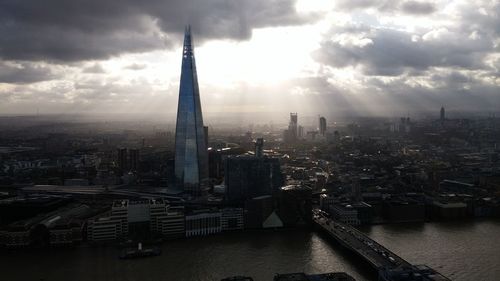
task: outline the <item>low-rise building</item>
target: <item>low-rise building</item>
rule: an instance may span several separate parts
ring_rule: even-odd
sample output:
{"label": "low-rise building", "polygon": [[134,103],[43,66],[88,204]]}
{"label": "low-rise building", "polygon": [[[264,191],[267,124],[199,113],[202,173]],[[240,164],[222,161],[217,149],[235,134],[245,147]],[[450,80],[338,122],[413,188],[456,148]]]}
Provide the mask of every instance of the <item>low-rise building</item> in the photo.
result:
{"label": "low-rise building", "polygon": [[212,234],[219,233],[222,231],[222,222],[221,224],[222,213],[219,211],[206,210],[202,210],[185,216],[185,221],[186,237],[199,236],[204,236]]}
{"label": "low-rise building", "polygon": [[82,242],[85,223],[85,220],[94,213],[87,205],[73,204],[72,205],[58,209],[49,213],[41,214],[32,218],[15,222],[5,227],[0,230],[0,246],[8,248],[58,246],[72,245]]}
{"label": "low-rise building", "polygon": [[389,222],[399,223],[402,222],[421,222],[425,221],[426,217],[426,210],[425,203],[418,200],[414,200],[410,198],[402,199],[395,198],[384,201],[383,206],[383,215],[385,220]]}
{"label": "low-rise building", "polygon": [[241,230],[244,228],[244,212],[243,208],[226,208],[222,209],[221,221],[222,231]]}
{"label": "low-rise building", "polygon": [[360,223],[359,219],[358,218],[358,212],[352,205],[348,204],[335,204],[331,206],[330,211],[334,219],[338,220],[343,223],[351,225],[359,225]]}
{"label": "low-rise building", "polygon": [[149,199],[147,200],[120,200],[113,202],[112,208],[110,212],[95,218],[89,220],[87,230],[88,240],[96,242],[114,240],[127,237],[132,235],[137,236],[145,235],[144,232],[155,235],[160,235],[165,238],[169,238],[180,237],[184,235],[184,215],[183,208],[171,208],[166,201],[162,199]]}
{"label": "low-rise building", "polygon": [[179,238],[185,236],[185,223],[184,208],[182,207],[177,208],[169,207],[166,214],[161,214],[157,216],[155,230],[160,233],[166,238]]}
{"label": "low-rise building", "polygon": [[278,199],[278,214],[285,226],[301,226],[310,225],[312,218],[312,191],[310,187],[303,185],[288,185],[280,188]]}
{"label": "low-rise building", "polygon": [[437,201],[432,202],[432,214],[435,218],[442,219],[453,219],[462,218],[466,216],[467,204],[462,202],[451,202]]}
{"label": "low-rise building", "polygon": [[334,204],[334,196],[329,194],[321,194],[320,197],[320,206],[321,210],[326,211],[327,211],[331,208],[329,207]]}

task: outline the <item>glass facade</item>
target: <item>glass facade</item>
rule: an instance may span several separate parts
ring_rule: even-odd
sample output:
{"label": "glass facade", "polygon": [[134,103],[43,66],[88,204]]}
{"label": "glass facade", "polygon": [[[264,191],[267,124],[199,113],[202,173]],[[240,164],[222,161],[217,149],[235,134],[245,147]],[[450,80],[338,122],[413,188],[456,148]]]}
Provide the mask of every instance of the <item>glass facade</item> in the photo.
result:
{"label": "glass facade", "polygon": [[178,189],[193,195],[199,195],[203,190],[208,177],[208,159],[206,143],[206,137],[203,122],[199,92],[193,45],[190,27],[188,26],[185,32],[181,75],[176,128],[175,145],[175,184]]}

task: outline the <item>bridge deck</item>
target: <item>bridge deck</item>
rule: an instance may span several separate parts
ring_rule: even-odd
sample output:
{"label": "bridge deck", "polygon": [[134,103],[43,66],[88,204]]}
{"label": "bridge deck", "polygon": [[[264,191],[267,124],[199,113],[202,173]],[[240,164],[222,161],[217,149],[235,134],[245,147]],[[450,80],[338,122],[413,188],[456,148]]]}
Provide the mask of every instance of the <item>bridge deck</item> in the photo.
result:
{"label": "bridge deck", "polygon": [[313,220],[317,225],[330,234],[331,236],[345,247],[355,252],[375,268],[379,273],[379,280],[402,280],[401,277],[404,277],[404,280],[449,280],[431,268],[426,266],[416,266],[411,264],[353,227],[339,222],[334,221],[328,217],[322,212],[318,210],[313,210]]}
{"label": "bridge deck", "polygon": [[378,243],[356,229],[348,225],[334,221],[317,213],[315,213],[313,218],[315,223],[325,230],[338,241],[345,246],[355,251],[364,258],[376,269],[383,267],[395,268],[401,266],[411,266],[411,264]]}

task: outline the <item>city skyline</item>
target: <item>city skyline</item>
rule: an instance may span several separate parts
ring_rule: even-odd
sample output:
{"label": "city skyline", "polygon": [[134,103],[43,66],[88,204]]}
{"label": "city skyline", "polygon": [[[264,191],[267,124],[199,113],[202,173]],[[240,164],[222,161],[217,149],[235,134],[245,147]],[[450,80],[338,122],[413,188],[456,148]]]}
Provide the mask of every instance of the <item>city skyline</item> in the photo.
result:
{"label": "city skyline", "polygon": [[84,0],[5,0],[0,5],[0,225],[1,280],[107,280],[290,281],[294,280],[367,281],[462,281],[499,279],[500,244],[495,241],[500,231],[500,1],[477,0],[156,0],[138,1]]}
{"label": "city skyline", "polygon": [[59,3],[55,1],[42,6],[28,2],[6,2],[2,9],[2,48],[0,52],[0,95],[4,101],[0,107],[0,114],[104,114],[108,113],[149,114],[174,118],[179,77],[178,68],[182,26],[190,22],[199,39],[198,69],[205,74],[199,82],[204,91],[205,111],[207,116],[258,115],[275,117],[285,116],[290,112],[300,112],[304,115],[327,115],[398,116],[406,112],[435,111],[443,104],[451,111],[480,112],[497,112],[500,107],[498,96],[498,3],[483,1],[278,1],[271,3],[265,1],[244,2],[221,9],[214,9],[219,1],[198,1],[132,3],[88,2],[85,9],[75,3]]}

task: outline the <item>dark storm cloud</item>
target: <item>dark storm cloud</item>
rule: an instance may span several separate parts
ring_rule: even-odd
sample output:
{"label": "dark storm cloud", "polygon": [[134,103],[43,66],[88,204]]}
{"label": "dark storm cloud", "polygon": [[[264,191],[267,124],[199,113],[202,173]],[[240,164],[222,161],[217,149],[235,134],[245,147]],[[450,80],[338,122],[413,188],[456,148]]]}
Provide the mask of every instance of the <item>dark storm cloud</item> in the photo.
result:
{"label": "dark storm cloud", "polygon": [[83,30],[69,28],[63,25],[59,26],[45,25],[40,26],[23,23],[19,23],[12,26],[4,24],[0,27],[0,55],[3,59],[18,60],[30,60],[34,61],[39,60],[74,61],[92,59],[102,59],[122,53],[131,52],[143,52],[167,46],[165,39],[161,35],[155,32],[150,32],[142,33],[136,30],[122,31],[124,30],[106,30],[104,29],[100,32],[90,32]]}
{"label": "dark storm cloud", "polygon": [[439,74],[435,74],[430,77],[432,81],[444,84],[449,87],[454,87],[461,84],[473,82],[478,82],[473,79],[473,78],[458,72],[454,71],[445,75]]}
{"label": "dark storm cloud", "polygon": [[0,62],[0,83],[6,83],[25,84],[49,80],[55,77],[55,75],[50,68],[42,66],[37,66],[33,64],[26,62],[22,63],[18,63]]}
{"label": "dark storm cloud", "polygon": [[365,9],[372,8],[377,10],[381,12],[397,12],[399,11],[407,14],[411,14],[420,15],[433,13],[436,9],[435,5],[431,2],[423,1],[417,1],[381,0],[337,0],[336,3],[337,8],[348,11],[352,11],[354,9]]}
{"label": "dark storm cloud", "polygon": [[221,38],[244,40],[250,38],[252,28],[268,26],[277,26],[301,23],[304,19],[297,14],[292,0],[251,0],[241,1],[219,0],[174,0],[162,1],[158,0],[142,1],[131,0],[125,1],[103,0],[48,0],[44,1],[32,0],[5,0],[1,2],[0,15],[0,57],[6,60],[49,60],[74,61],[92,59],[101,59],[127,52],[141,52],[168,47],[172,42],[171,34],[182,34],[185,24],[191,24],[198,40]]}
{"label": "dark storm cloud", "polygon": [[[336,83],[337,72],[344,67],[353,67],[354,77],[351,82],[353,93],[362,94],[360,102],[368,105],[366,109],[377,109],[379,114],[390,114],[397,110],[423,111],[445,104],[451,108],[463,110],[496,110],[500,107],[497,80],[499,76],[500,60],[496,58],[499,48],[498,35],[500,31],[500,2],[481,1],[454,3],[449,4],[446,11],[436,9],[440,5],[425,1],[374,1],[341,1],[344,5],[359,9],[374,8],[378,10],[378,18],[391,17],[398,11],[408,14],[429,16],[428,28],[418,27],[406,32],[402,26],[381,25],[376,18],[371,18],[362,13],[349,23],[333,26],[324,36],[320,49],[313,53],[314,59],[329,71],[321,74],[325,81],[318,80],[312,88],[323,88],[328,92],[325,82]],[[343,94],[352,103],[351,93]],[[440,17],[445,17],[448,21],[444,23],[440,22]],[[330,95],[329,99],[334,100],[336,95]]]}
{"label": "dark storm cloud", "polygon": [[483,1],[488,4],[485,4],[483,8],[463,6],[460,12],[458,21],[462,24],[462,28],[466,30],[480,30],[483,32],[491,34],[498,37],[500,34],[500,1]]}
{"label": "dark storm cloud", "polygon": [[[485,36],[480,36],[470,39],[470,35],[457,32],[452,32],[446,29],[441,29],[422,34],[414,34],[398,30],[366,27],[364,31],[359,31],[355,33],[350,32],[351,28],[345,34],[357,40],[364,40],[364,44],[348,44],[344,42],[327,40],[322,43],[321,48],[315,54],[315,58],[320,62],[335,67],[360,66],[364,74],[369,75],[397,76],[409,70],[425,70],[431,67],[456,67],[468,69],[479,69],[485,67],[483,60],[488,53],[494,49],[492,38]],[[342,29],[335,28],[332,32],[337,34]]]}
{"label": "dark storm cloud", "polygon": [[84,73],[101,74],[106,73],[105,69],[99,64],[98,63],[94,63],[93,65],[86,67],[81,71]]}
{"label": "dark storm cloud", "polygon": [[371,8],[375,8],[382,11],[391,10],[396,6],[397,0],[340,0],[336,1],[336,6],[341,9],[347,10],[358,9]]}
{"label": "dark storm cloud", "polygon": [[448,107],[460,110],[477,110],[481,111],[490,110],[497,110],[500,105],[500,99],[498,99],[498,88],[494,85],[488,84],[483,81],[461,74],[452,71],[451,73],[430,74],[427,81],[431,83],[432,87],[417,84],[410,86],[408,84],[408,77],[403,76],[390,82],[385,82],[377,78],[371,78],[366,81],[366,85],[369,91],[378,91],[389,98],[389,100],[402,108],[409,108],[414,111],[425,111],[435,107],[436,108],[445,103]]}
{"label": "dark storm cloud", "polygon": [[403,12],[410,14],[421,15],[433,13],[436,9],[435,5],[434,4],[430,2],[410,1],[406,1],[401,4],[401,8]]}

